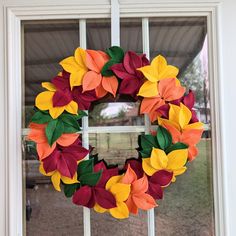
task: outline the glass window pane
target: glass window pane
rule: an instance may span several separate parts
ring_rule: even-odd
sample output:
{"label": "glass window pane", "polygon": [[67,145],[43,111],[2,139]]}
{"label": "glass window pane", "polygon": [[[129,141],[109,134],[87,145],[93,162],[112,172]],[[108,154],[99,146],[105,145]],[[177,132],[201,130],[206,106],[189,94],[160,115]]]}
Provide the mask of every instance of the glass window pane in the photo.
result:
{"label": "glass window pane", "polygon": [[105,103],[99,103],[93,107],[89,113],[89,125],[92,126],[135,126],[144,125],[144,117],[143,115],[139,115],[139,107],[140,103],[138,102],[116,102],[110,103],[112,102],[107,102]]}
{"label": "glass window pane", "polygon": [[196,101],[194,108],[205,128],[202,140],[198,145],[199,150],[199,154],[195,160],[187,165],[188,168],[185,174],[178,177],[175,183],[167,187],[164,192],[164,199],[159,202],[159,206],[155,210],[156,235],[214,235],[214,213],[213,198],[212,175],[212,164],[210,118],[209,85],[208,78],[208,56],[206,34],[207,29],[205,17],[178,17],[172,18],[168,17],[166,18],[150,18],[150,53],[152,58],[159,54],[161,54],[166,57],[169,64],[179,67],[180,71],[178,78],[182,84],[195,93]]}
{"label": "glass window pane", "polygon": [[[100,159],[105,159],[108,164],[118,164],[120,169],[122,168],[127,158],[136,157],[138,153],[135,149],[137,148],[138,144],[137,142],[139,133],[105,133],[101,134],[90,134],[90,144],[96,148],[93,151],[94,154],[98,152]],[[91,212],[92,228],[92,236],[109,235],[119,236],[122,235],[147,235],[147,212],[143,211],[139,211],[139,215],[134,215],[130,214],[130,218],[122,220],[118,220],[114,218],[107,213],[105,214],[101,214],[97,213],[92,210]]]}
{"label": "glass window pane", "polygon": [[[74,51],[79,45],[79,22],[76,20],[62,20],[58,21],[40,21],[24,22],[23,26],[24,30],[24,60],[25,64],[24,69],[24,95],[23,100],[25,104],[23,120],[23,128],[27,126],[33,113],[34,100],[37,94],[42,91],[41,82],[50,81],[61,69],[59,62],[66,57],[73,55]],[[42,235],[48,236],[57,235],[83,235],[83,214],[82,207],[75,206],[70,200],[65,197],[63,192],[57,192],[53,187],[49,177],[42,176],[38,170],[39,166],[35,146],[32,142],[24,141],[25,146],[23,154],[24,176],[24,213],[26,219],[25,224],[25,231],[27,235]]]}

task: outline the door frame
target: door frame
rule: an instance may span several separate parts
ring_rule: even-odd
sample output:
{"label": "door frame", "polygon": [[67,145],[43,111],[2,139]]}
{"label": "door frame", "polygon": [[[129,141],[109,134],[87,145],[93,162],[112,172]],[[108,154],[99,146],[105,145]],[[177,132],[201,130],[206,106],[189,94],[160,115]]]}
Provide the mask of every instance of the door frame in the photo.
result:
{"label": "door frame", "polygon": [[[22,102],[22,61],[21,44],[21,21],[25,20],[70,19],[111,18],[111,4],[96,4],[94,0],[94,4],[83,4],[60,6],[45,5],[39,6],[23,5],[25,6],[4,6],[5,36],[5,80],[6,102],[5,106],[6,168],[5,196],[6,202],[5,209],[7,225],[6,230],[6,235],[15,236],[19,236],[23,235],[22,184],[22,168],[21,151],[22,147],[21,136],[22,132],[21,128]],[[226,183],[225,163],[222,132],[222,113],[220,83],[222,79],[220,75],[219,50],[219,26],[218,22],[219,12],[219,5],[216,3],[169,3],[152,3],[148,4],[143,0],[143,3],[132,1],[128,4],[120,4],[120,17],[142,17],[207,16],[207,21],[209,62],[209,74],[211,113],[212,127],[212,143],[213,169],[214,202],[215,216],[215,231],[217,236],[223,235],[227,235],[227,221],[225,211],[225,197],[226,193],[225,189]]]}

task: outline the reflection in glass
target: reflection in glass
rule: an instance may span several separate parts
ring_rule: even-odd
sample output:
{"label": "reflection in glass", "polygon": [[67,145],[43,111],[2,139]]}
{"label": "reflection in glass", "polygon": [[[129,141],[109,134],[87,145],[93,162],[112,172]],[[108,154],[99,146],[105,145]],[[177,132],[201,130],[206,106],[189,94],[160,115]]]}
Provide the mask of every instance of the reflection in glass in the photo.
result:
{"label": "reflection in glass", "polygon": [[89,125],[92,126],[137,126],[142,125],[144,124],[144,120],[143,115],[139,116],[139,104],[138,102],[134,103],[130,102],[115,102],[113,103],[100,103],[94,106],[92,110],[89,113]]}
{"label": "reflection in glass", "polygon": [[120,168],[124,165],[126,159],[133,157],[137,157],[138,153],[136,149],[138,146],[138,141],[137,143],[139,133],[96,133],[94,134],[90,134],[89,141],[90,145],[94,146],[93,154],[98,153],[100,159],[105,159],[108,163],[109,164],[118,164]]}
{"label": "reflection in glass", "polygon": [[143,52],[142,47],[142,20],[141,18],[135,19],[137,18],[121,18],[120,23],[120,46],[122,47],[124,51],[128,51],[129,50],[134,51],[137,53],[141,53]]}

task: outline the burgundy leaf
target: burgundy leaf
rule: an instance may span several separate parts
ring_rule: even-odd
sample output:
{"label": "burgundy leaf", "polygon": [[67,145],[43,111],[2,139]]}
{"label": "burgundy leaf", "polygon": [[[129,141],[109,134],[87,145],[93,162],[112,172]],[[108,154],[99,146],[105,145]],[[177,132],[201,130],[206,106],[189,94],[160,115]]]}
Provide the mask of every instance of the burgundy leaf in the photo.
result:
{"label": "burgundy leaf", "polygon": [[126,171],[128,167],[128,163],[132,169],[132,171],[133,169],[136,175],[137,175],[138,179],[143,177],[144,172],[142,166],[142,162],[138,159],[131,159],[127,160],[125,164],[124,168]]}
{"label": "burgundy leaf", "polygon": [[82,90],[83,92],[82,86],[77,86],[75,87],[74,87],[72,92],[74,101],[77,102],[78,106],[80,110],[88,110],[90,106],[93,101],[97,100],[97,98],[95,90],[93,90],[87,91],[83,93]]}
{"label": "burgundy leaf", "polygon": [[160,170],[155,173],[150,177],[149,182],[156,184],[159,184],[160,186],[164,186],[168,185],[171,181],[173,177],[173,172],[169,172],[165,170]]}
{"label": "burgundy leaf", "polygon": [[95,202],[95,197],[94,188],[92,187],[90,187],[92,192],[91,196],[88,202],[85,206],[89,208],[93,208],[95,206],[96,200]]}
{"label": "burgundy leaf", "polygon": [[94,186],[94,190],[95,198],[96,202],[102,207],[106,209],[108,209],[116,207],[116,200],[112,193],[103,188],[95,187]]}
{"label": "burgundy leaf", "polygon": [[192,109],[194,105],[195,99],[194,93],[190,90],[189,89],[189,93],[185,96],[183,98],[183,102],[185,105],[186,106],[191,110]]}
{"label": "burgundy leaf", "polygon": [[52,83],[54,84],[57,89],[62,90],[70,89],[70,87],[69,76],[67,79],[67,76],[63,74],[63,76],[57,76],[52,79]]}
{"label": "burgundy leaf", "polygon": [[158,184],[156,184],[149,182],[149,187],[147,193],[150,195],[155,199],[162,199],[163,197],[163,191],[162,187]]}
{"label": "burgundy leaf", "polygon": [[57,90],[53,96],[53,106],[56,107],[64,106],[68,104],[72,101],[72,96],[69,90],[63,90],[65,91],[59,90]]}
{"label": "burgundy leaf", "polygon": [[133,96],[137,96],[136,95],[138,92],[143,83],[143,80],[141,80],[137,78],[134,78],[130,79],[123,79],[120,86],[119,91],[120,94],[128,94]]}
{"label": "burgundy leaf", "polygon": [[72,146],[66,147],[64,148],[63,151],[64,154],[68,153],[72,154],[74,159],[77,161],[78,161],[84,158],[89,152],[90,151],[84,148],[85,147],[74,145],[70,145]]}
{"label": "burgundy leaf", "polygon": [[56,148],[49,156],[44,159],[43,160],[43,167],[46,173],[48,173],[56,170],[57,168],[57,163],[60,157],[60,150],[59,152]]}
{"label": "burgundy leaf", "polygon": [[74,193],[72,200],[74,204],[83,206],[87,206],[87,205],[89,202],[92,196],[92,191],[91,187],[87,186],[84,186],[80,188]]}
{"label": "burgundy leaf", "polygon": [[117,63],[119,64],[115,64],[112,66],[110,68],[116,76],[120,78],[121,79],[126,79],[135,78],[135,75],[129,74],[125,69],[123,65],[123,63]]}

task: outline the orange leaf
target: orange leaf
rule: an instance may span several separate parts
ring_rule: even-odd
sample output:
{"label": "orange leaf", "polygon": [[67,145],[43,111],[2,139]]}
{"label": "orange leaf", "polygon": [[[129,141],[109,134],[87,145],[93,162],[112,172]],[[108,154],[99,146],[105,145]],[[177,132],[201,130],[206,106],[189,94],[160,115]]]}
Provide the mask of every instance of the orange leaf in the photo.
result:
{"label": "orange leaf", "polygon": [[181,98],[183,96],[185,92],[185,88],[181,86],[176,84],[176,79],[174,78],[168,78],[170,79],[165,79],[160,81],[158,87],[160,96],[165,100],[168,101],[172,101]]}
{"label": "orange leaf", "polygon": [[196,146],[190,146],[188,149],[188,160],[191,161],[195,159],[195,158],[198,154],[198,150]]}
{"label": "orange leaf", "polygon": [[101,74],[99,74],[93,71],[90,71],[88,72],[84,75],[82,83],[83,87],[83,92],[90,90],[92,90],[99,86],[102,80],[102,78]]}
{"label": "orange leaf", "polygon": [[105,59],[104,55],[99,52],[101,51],[90,50],[86,50],[86,64],[89,69],[98,73],[100,73],[104,65],[108,60],[108,59],[109,58]]}
{"label": "orange leaf", "polygon": [[190,129],[189,130],[185,130],[182,132],[182,136],[181,141],[184,143],[188,144],[190,146],[197,144],[200,141],[203,131],[204,130]]}
{"label": "orange leaf", "polygon": [[150,194],[142,193],[144,194],[135,195],[137,194],[132,195],[132,198],[137,207],[143,210],[148,210],[153,208],[157,205],[155,201],[152,196],[148,195]]}
{"label": "orange leaf", "polygon": [[39,160],[42,160],[50,155],[54,150],[56,146],[56,143],[55,143],[51,146],[46,142],[44,143],[38,143],[36,149],[37,147],[37,151],[39,158]]}
{"label": "orange leaf", "polygon": [[148,180],[146,175],[143,176],[143,177],[135,181],[132,185],[131,189],[132,193],[136,195],[137,194],[145,193],[148,189]]}
{"label": "orange leaf", "polygon": [[63,146],[68,146],[74,143],[79,136],[80,135],[76,133],[73,133],[69,134],[62,134],[56,142],[60,145]]}
{"label": "orange leaf", "polygon": [[137,177],[135,173],[132,168],[131,168],[129,164],[128,163],[128,167],[127,170],[125,174],[122,178],[121,181],[121,183],[126,184],[131,184],[138,179],[137,178]]}
{"label": "orange leaf", "polygon": [[102,80],[102,85],[104,89],[112,94],[113,94],[114,98],[116,96],[116,92],[118,87],[118,81],[116,77],[114,76],[106,77],[104,76]]}
{"label": "orange leaf", "polygon": [[101,83],[95,90],[96,91],[96,95],[99,99],[100,98],[104,97],[107,93],[107,92],[103,87]]}
{"label": "orange leaf", "polygon": [[131,196],[129,196],[129,197],[126,202],[125,202],[129,210],[129,212],[130,212],[136,215],[137,213],[138,215],[138,208],[134,202]]}
{"label": "orange leaf", "polygon": [[170,132],[172,137],[173,143],[180,142],[181,142],[181,139],[182,135],[180,131],[173,126],[169,125],[170,124],[163,123],[162,126],[163,126]]}
{"label": "orange leaf", "polygon": [[27,139],[31,140],[37,143],[43,143],[47,142],[47,138],[45,133],[45,129],[46,125],[44,124],[39,124],[31,122],[29,125],[30,131],[27,137]]}

